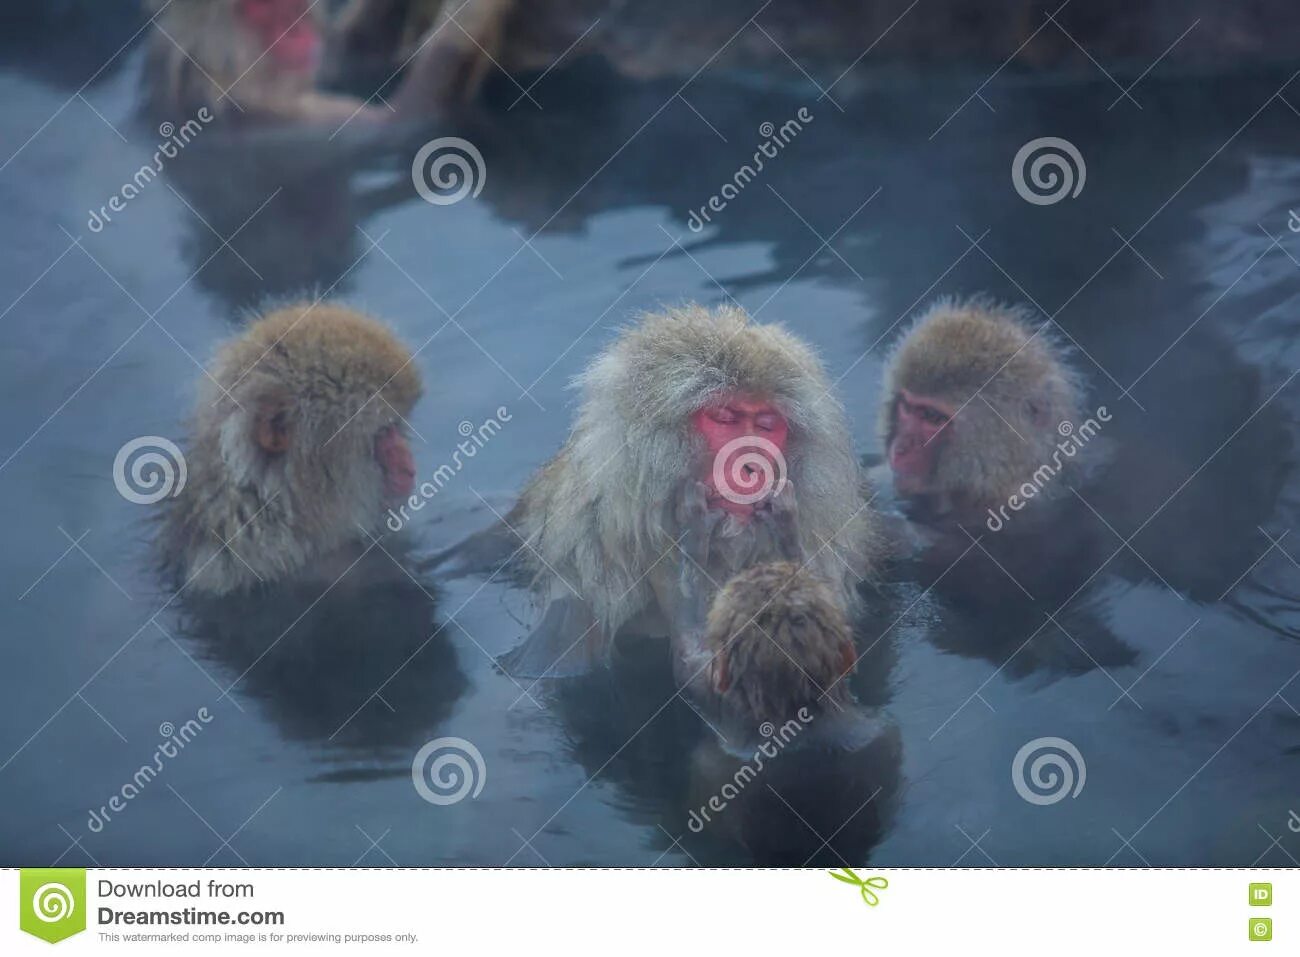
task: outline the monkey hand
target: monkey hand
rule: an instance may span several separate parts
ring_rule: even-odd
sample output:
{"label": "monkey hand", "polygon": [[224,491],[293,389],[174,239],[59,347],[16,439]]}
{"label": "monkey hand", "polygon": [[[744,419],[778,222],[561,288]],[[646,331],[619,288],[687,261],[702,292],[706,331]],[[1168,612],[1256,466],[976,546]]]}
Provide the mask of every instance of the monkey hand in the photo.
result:
{"label": "monkey hand", "polygon": [[689,479],[685,484],[676,512],[676,519],[681,533],[679,547],[689,564],[693,563],[700,568],[707,567],[711,540],[715,530],[725,516],[724,512],[711,507],[712,490],[706,483]]}
{"label": "monkey hand", "polygon": [[767,529],[781,558],[791,561],[802,561],[804,557],[799,540],[798,519],[798,510],[793,483],[786,481],[780,489],[767,499],[755,505],[754,512],[755,520]]}

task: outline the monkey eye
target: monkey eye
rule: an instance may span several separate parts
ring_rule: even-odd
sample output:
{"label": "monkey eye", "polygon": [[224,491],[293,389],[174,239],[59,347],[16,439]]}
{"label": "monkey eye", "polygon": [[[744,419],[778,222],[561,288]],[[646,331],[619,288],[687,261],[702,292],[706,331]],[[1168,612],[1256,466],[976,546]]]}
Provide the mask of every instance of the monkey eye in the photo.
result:
{"label": "monkey eye", "polygon": [[734,424],[738,418],[737,414],[734,410],[727,407],[716,407],[711,409],[706,413],[708,418],[721,424]]}
{"label": "monkey eye", "polygon": [[777,416],[774,413],[767,412],[760,413],[754,418],[755,427],[761,431],[774,431],[778,424]]}
{"label": "monkey eye", "polygon": [[936,425],[943,425],[950,419],[930,406],[919,406],[920,416],[926,423]]}

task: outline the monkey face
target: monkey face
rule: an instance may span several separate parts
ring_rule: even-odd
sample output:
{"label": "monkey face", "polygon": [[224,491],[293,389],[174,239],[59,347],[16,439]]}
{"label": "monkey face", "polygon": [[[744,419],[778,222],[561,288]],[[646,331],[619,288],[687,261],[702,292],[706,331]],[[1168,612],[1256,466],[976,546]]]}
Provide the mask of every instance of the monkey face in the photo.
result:
{"label": "monkey face", "polygon": [[723,396],[695,412],[691,418],[692,429],[702,437],[705,449],[698,476],[709,488],[709,506],[723,510],[743,523],[751,520],[756,506],[762,505],[784,482],[786,470],[785,455],[790,426],[784,414],[771,402],[751,395],[737,393]]}
{"label": "monkey face", "polygon": [[288,71],[314,73],[320,61],[322,44],[310,0],[237,0],[237,16],[258,41],[259,47],[267,52],[276,65]]}
{"label": "monkey face", "polygon": [[938,399],[922,395],[900,388],[896,394],[888,446],[888,460],[893,476],[896,490],[903,495],[922,495],[932,490],[936,469],[943,446],[948,442],[955,410],[950,404]]}

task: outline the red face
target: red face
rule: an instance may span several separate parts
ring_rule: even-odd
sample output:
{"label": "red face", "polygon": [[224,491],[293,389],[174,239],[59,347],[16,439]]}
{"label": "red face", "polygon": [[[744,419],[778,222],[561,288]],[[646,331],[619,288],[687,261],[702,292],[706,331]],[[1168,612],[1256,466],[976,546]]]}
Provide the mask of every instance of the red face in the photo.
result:
{"label": "red face", "polygon": [[375,457],[383,472],[385,493],[391,500],[405,499],[412,494],[415,484],[415,468],[413,456],[405,438],[395,426],[389,426],[380,431],[375,442]]}
{"label": "red face", "polygon": [[700,466],[699,478],[711,489],[710,506],[725,510],[744,522],[752,517],[755,505],[769,497],[786,474],[785,453],[790,428],[785,417],[772,403],[747,395],[722,396],[718,401],[695,412],[691,418],[692,427],[703,437],[707,452]]}
{"label": "red face", "polygon": [[947,437],[946,427],[956,411],[947,403],[900,389],[896,397],[892,435],[888,449],[888,459],[897,492],[906,495],[921,494],[928,491],[932,480],[940,447]]}
{"label": "red face", "polygon": [[311,0],[238,0],[237,12],[241,20],[253,33],[274,62],[283,69],[294,71],[313,71],[318,63],[321,50],[321,39],[311,11]]}

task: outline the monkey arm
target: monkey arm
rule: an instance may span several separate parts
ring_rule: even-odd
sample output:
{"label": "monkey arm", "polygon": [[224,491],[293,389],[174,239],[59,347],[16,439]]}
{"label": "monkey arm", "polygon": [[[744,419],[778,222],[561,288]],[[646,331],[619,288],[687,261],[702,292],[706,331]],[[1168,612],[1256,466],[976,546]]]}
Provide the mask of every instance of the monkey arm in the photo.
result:
{"label": "monkey arm", "polygon": [[407,76],[392,100],[399,114],[415,116],[474,101],[493,63],[501,61],[505,21],[515,6],[515,0],[469,0],[462,9],[442,12],[436,25],[421,39],[412,56]]}
{"label": "monkey arm", "polygon": [[704,636],[709,608],[718,589],[707,573],[712,535],[725,515],[721,510],[708,508],[708,488],[702,482],[687,481],[677,513],[677,519],[683,531],[678,541],[680,567],[676,576],[667,589],[671,594],[658,596],[669,624],[674,676],[679,687],[688,687],[697,694],[708,686],[707,674],[710,656],[704,644]]}
{"label": "monkey arm", "polygon": [[805,551],[800,541],[797,504],[793,483],[786,482],[783,488],[755,510],[755,520],[767,527],[777,556],[782,560],[803,564],[806,559]]}
{"label": "monkey arm", "polygon": [[581,675],[605,664],[603,632],[588,603],[571,594],[554,595],[548,602],[539,623],[520,645],[499,659],[502,668],[511,676],[531,678],[560,678]]}

